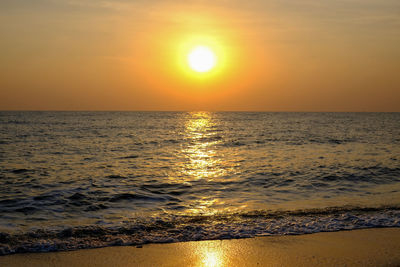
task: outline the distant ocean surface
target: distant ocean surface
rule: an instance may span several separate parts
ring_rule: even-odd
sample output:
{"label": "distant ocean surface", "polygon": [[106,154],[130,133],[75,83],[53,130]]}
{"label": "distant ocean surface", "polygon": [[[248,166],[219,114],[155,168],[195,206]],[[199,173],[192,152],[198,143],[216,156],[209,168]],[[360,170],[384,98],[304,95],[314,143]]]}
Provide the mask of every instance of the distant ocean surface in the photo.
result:
{"label": "distant ocean surface", "polygon": [[249,237],[265,235],[301,234],[373,227],[400,227],[400,113],[262,113],[240,112],[0,112],[0,254],[43,251],[54,251],[117,245],[134,245],[152,243]]}

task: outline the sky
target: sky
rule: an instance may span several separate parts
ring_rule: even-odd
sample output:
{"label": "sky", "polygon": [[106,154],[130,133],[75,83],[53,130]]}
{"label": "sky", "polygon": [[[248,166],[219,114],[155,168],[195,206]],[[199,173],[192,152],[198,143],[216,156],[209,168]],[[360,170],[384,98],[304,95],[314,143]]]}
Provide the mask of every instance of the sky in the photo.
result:
{"label": "sky", "polygon": [[[161,1],[153,0],[1,0],[0,5],[0,110],[158,110],[263,111],[400,111],[400,0],[256,0],[250,1],[230,0],[190,0],[186,1],[168,0]],[[208,73],[197,73],[189,68],[186,60],[188,52],[197,45],[206,45],[216,53],[217,66]]]}

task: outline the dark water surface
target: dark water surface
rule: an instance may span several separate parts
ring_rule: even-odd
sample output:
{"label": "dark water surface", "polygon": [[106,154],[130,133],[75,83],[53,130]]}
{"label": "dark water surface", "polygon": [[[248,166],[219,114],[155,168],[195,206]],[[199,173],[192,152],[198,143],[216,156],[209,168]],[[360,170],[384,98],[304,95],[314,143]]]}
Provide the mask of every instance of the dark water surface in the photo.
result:
{"label": "dark water surface", "polygon": [[30,251],[46,251],[117,245],[244,237],[274,234],[298,234],[370,227],[400,226],[400,113],[290,113],[200,112],[0,112],[0,254]]}

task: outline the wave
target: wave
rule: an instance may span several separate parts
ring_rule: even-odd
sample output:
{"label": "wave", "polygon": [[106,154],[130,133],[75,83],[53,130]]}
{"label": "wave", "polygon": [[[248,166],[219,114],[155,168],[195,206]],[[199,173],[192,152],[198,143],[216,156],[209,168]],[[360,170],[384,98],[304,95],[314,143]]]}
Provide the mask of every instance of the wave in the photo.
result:
{"label": "wave", "polygon": [[73,227],[63,227],[48,229],[38,229],[25,232],[8,233],[0,232],[0,255],[29,252],[41,252],[73,250],[87,248],[95,248],[108,246],[137,245],[152,243],[161,243],[189,241],[242,238],[271,235],[293,235],[332,231],[347,230],[377,227],[400,227],[400,206],[362,207],[348,207],[332,207],[320,209],[281,211],[258,210],[249,212],[191,216],[187,215],[172,215],[163,219],[157,218],[136,219],[121,226],[86,225]]}

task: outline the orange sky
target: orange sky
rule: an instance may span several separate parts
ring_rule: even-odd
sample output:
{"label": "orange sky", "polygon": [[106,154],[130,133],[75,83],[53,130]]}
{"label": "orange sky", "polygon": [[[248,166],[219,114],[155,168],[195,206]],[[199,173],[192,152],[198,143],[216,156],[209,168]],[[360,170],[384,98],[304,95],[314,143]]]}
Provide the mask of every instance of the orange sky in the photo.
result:
{"label": "orange sky", "polygon": [[[334,0],[330,1],[312,0],[301,1],[287,0],[257,1],[186,1],[124,0],[2,0],[0,4],[0,110],[213,110],[286,111],[400,111],[400,2],[396,0]],[[189,70],[185,62],[188,47],[205,43],[217,53],[218,65],[212,72],[200,75]]]}

